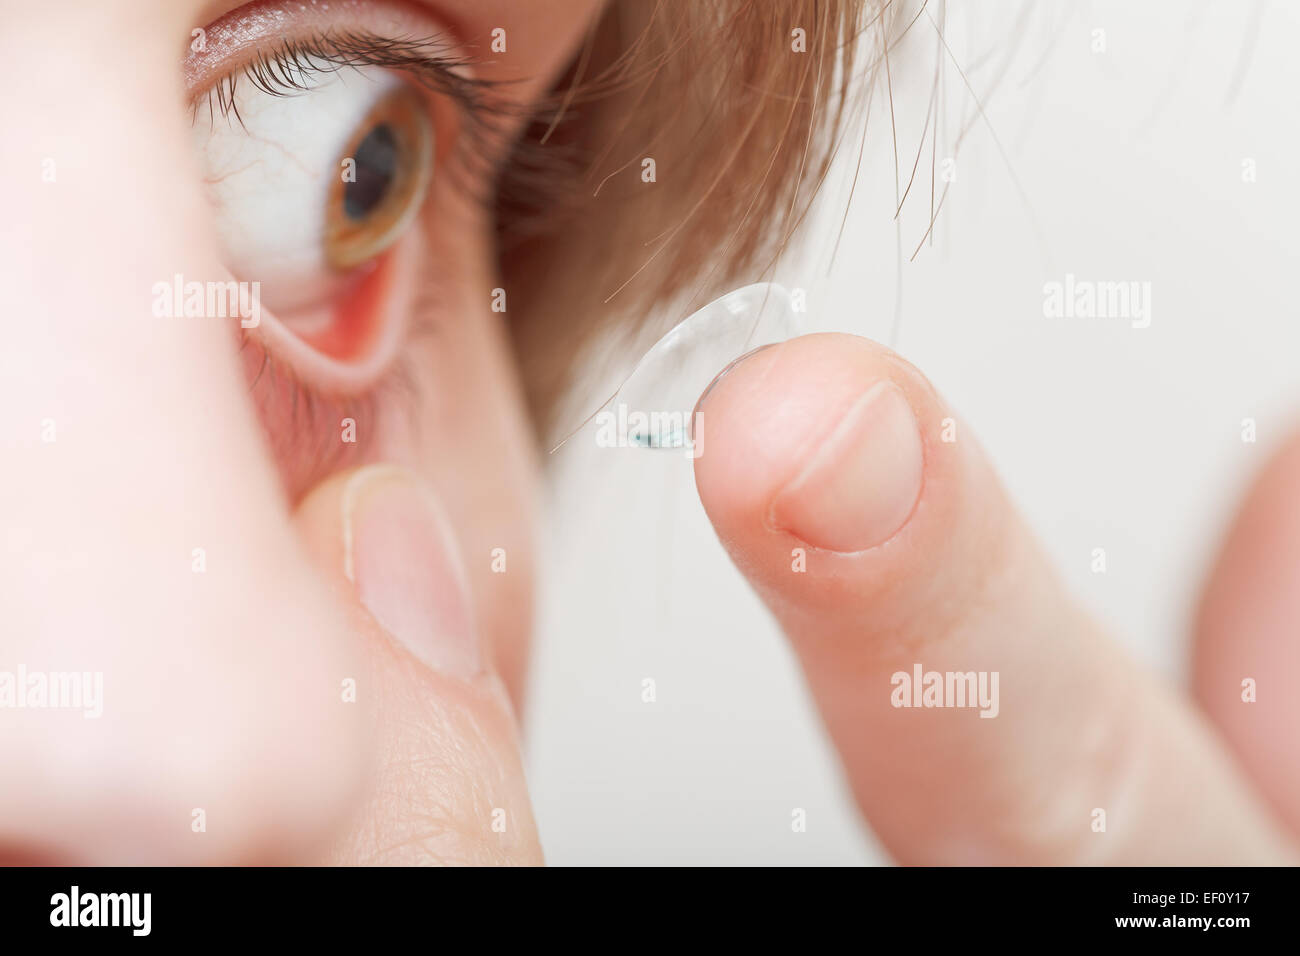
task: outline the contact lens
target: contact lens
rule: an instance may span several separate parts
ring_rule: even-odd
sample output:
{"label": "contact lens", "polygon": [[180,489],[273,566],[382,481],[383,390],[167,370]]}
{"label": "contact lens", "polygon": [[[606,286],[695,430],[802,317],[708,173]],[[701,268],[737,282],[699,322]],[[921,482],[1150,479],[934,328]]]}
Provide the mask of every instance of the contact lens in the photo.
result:
{"label": "contact lens", "polygon": [[598,444],[666,449],[691,447],[697,422],[694,412],[699,399],[718,373],[740,357],[757,348],[789,339],[801,333],[801,320],[786,289],[775,283],[756,283],[729,292],[679,322],[642,356],[628,378],[594,416]]}

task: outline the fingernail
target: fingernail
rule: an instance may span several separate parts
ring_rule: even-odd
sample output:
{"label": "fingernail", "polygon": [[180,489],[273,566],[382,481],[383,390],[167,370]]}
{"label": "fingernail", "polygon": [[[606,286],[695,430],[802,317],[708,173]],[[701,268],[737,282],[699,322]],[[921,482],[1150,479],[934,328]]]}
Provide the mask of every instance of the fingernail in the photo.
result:
{"label": "fingernail", "polygon": [[875,547],[892,537],[909,518],[922,488],[923,450],[919,427],[906,397],[891,381],[877,383],[854,402],[798,474],[774,498],[770,514],[773,526],[793,534],[814,547],[839,552],[853,552]]}
{"label": "fingernail", "polygon": [[470,603],[466,570],[453,532],[437,498],[416,476],[393,466],[371,466],[355,474],[344,495],[345,572],[354,583],[361,603],[391,636],[433,669],[467,679],[481,673],[482,662]]}

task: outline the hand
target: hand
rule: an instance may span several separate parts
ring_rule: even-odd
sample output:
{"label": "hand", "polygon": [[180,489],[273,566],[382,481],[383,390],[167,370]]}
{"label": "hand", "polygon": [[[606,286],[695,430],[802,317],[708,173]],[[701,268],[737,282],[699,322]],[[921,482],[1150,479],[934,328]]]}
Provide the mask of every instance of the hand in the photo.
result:
{"label": "hand", "polygon": [[[705,452],[695,463],[698,492],[724,546],[767,604],[792,642],[858,802],[878,836],[900,862],[926,864],[1269,864],[1295,861],[1293,837],[1300,825],[1300,706],[1293,691],[1300,674],[1293,629],[1300,603],[1291,578],[1300,561],[1300,442],[1282,453],[1253,492],[1207,589],[1196,647],[1194,701],[1143,673],[1070,601],[1016,514],[973,437],[916,369],[868,339],[814,334],[752,353],[717,380],[700,405]],[[895,706],[922,700],[910,685],[918,664],[922,672],[985,673],[988,707]],[[1243,702],[1243,679],[1259,684],[1258,702]],[[955,691],[934,699],[956,703]]]}

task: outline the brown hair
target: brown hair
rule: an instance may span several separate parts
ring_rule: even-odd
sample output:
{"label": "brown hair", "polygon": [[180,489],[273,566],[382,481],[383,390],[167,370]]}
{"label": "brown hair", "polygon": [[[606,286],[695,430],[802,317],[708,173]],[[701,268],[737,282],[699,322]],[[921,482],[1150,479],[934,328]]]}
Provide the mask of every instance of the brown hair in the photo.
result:
{"label": "brown hair", "polygon": [[[572,383],[574,353],[600,329],[618,325],[625,336],[641,328],[656,305],[683,295],[697,306],[729,286],[762,278],[803,219],[833,155],[834,135],[846,116],[858,36],[884,21],[893,0],[655,0],[611,0],[567,72],[524,131],[497,184],[496,215],[500,262],[515,346],[534,419],[544,432],[552,427],[556,402]],[[655,183],[643,182],[643,160],[654,159]]]}

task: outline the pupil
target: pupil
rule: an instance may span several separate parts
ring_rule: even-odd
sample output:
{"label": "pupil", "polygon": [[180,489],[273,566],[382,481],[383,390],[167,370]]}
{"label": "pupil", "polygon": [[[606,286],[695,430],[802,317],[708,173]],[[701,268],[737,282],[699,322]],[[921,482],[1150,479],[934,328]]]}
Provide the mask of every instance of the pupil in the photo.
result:
{"label": "pupil", "polygon": [[395,176],[397,165],[397,142],[389,125],[384,123],[377,126],[363,138],[356,150],[355,161],[355,182],[345,182],[343,200],[344,211],[348,218],[358,221],[367,217],[383,200]]}

